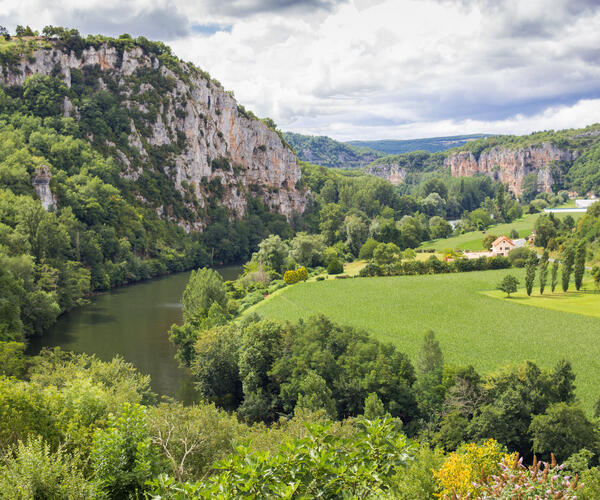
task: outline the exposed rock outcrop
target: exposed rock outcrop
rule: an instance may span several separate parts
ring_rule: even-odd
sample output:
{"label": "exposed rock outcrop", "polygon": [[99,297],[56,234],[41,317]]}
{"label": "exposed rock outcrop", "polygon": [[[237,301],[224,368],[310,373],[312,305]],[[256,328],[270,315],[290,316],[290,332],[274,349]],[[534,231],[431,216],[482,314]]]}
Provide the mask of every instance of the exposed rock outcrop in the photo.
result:
{"label": "exposed rock outcrop", "polygon": [[[179,63],[178,71],[171,70],[153,54],[147,53],[139,47],[121,52],[106,43],[97,48],[88,47],[78,55],[73,51],[63,51],[56,48],[38,49],[29,57],[23,57],[16,69],[0,75],[0,82],[8,86],[22,85],[27,77],[34,74],[60,75],[70,88],[73,70],[91,69],[99,71],[101,85],[110,78],[117,83],[124,108],[132,115],[148,114],[148,108],[139,95],[148,91],[160,91],[161,103],[154,119],[143,130],[137,130],[132,120],[128,146],[137,150],[141,159],[148,158],[151,147],[168,146],[175,150],[158,169],[171,178],[184,198],[191,190],[197,199],[195,205],[186,198],[188,208],[204,207],[213,195],[215,183],[222,185],[218,195],[220,203],[227,208],[233,218],[244,213],[249,194],[260,195],[269,207],[289,217],[295,212],[303,212],[307,201],[307,193],[297,187],[301,174],[295,154],[286,146],[277,133],[239,107],[232,94],[225,91],[196,69],[184,63]],[[141,173],[140,161],[135,162],[127,150],[114,152],[115,159],[123,165],[122,176],[136,180]],[[170,82],[169,89],[154,89],[147,83],[136,86],[131,77],[142,71],[154,71]],[[188,229],[201,229],[208,221],[200,219],[192,222],[181,220],[177,221]],[[77,117],[79,112],[69,100],[65,98],[64,115]],[[159,212],[169,212],[163,207],[156,207]]]}
{"label": "exposed rock outcrop", "polygon": [[404,182],[407,172],[405,168],[393,163],[378,163],[368,166],[367,173],[387,180],[394,185],[398,185]]}
{"label": "exposed rock outcrop", "polygon": [[451,169],[452,176],[472,176],[476,174],[485,174],[508,185],[509,189],[516,195],[520,195],[523,178],[530,173],[535,173],[538,177],[538,185],[540,190],[550,192],[554,181],[550,169],[550,164],[555,161],[573,161],[577,156],[577,152],[561,149],[547,142],[541,144],[514,150],[498,146],[482,152],[477,159],[473,153],[466,151],[459,152],[449,155],[444,162],[444,166]]}
{"label": "exposed rock outcrop", "polygon": [[49,210],[55,206],[55,201],[51,192],[50,185],[51,176],[49,166],[42,166],[36,170],[36,171],[32,178],[32,183],[35,190],[38,195],[45,210]]}

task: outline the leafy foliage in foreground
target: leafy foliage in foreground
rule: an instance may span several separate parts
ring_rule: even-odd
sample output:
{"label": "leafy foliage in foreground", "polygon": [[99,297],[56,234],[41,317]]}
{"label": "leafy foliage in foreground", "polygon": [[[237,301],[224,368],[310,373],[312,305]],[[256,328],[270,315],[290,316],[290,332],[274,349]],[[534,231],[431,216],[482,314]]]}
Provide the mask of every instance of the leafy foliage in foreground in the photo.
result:
{"label": "leafy foliage in foreground", "polygon": [[375,497],[388,494],[394,476],[402,471],[412,458],[415,446],[396,430],[391,420],[358,420],[355,425],[358,430],[349,438],[330,433],[331,424],[315,424],[308,426],[308,437],[287,442],[274,454],[253,452],[250,448],[239,447],[233,456],[214,465],[217,474],[207,481],[191,484],[181,484],[163,476],[152,482],[152,494],[164,498],[213,498],[218,495],[227,498],[251,497],[266,498],[339,498],[346,496],[357,498]]}

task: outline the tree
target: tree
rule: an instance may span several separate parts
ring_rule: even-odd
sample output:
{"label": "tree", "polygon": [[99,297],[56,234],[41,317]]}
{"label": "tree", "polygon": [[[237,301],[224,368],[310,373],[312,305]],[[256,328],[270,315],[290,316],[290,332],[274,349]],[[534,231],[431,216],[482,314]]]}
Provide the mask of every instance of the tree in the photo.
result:
{"label": "tree", "polygon": [[298,264],[309,267],[315,267],[322,264],[323,260],[323,254],[325,247],[324,238],[320,235],[310,235],[304,232],[299,232],[290,242],[290,249],[289,254]]}
{"label": "tree", "polygon": [[184,321],[194,324],[198,324],[207,317],[211,306],[215,303],[225,309],[227,302],[226,289],[222,277],[216,270],[206,268],[196,271],[192,271],[189,281],[183,294]]}
{"label": "tree", "polygon": [[527,295],[529,296],[531,295],[534,283],[538,260],[536,252],[531,252],[527,260],[526,265],[526,272],[525,283]]}
{"label": "tree", "polygon": [[555,237],[557,232],[554,222],[550,217],[545,215],[541,215],[536,221],[534,226],[535,232],[535,246],[546,247],[550,239]]}
{"label": "tree", "polygon": [[260,242],[259,246],[259,250],[256,255],[258,261],[278,272],[281,271],[289,255],[289,250],[287,246],[278,235],[271,235]]}
{"label": "tree", "polygon": [[600,266],[594,266],[591,273],[597,290],[600,290]]}
{"label": "tree", "polygon": [[520,238],[519,237],[519,234],[517,230],[513,228],[513,230],[512,228],[509,235],[512,240]]}
{"label": "tree", "polygon": [[556,286],[558,282],[558,277],[559,261],[556,259],[553,263],[551,271],[551,291],[554,293]]}
{"label": "tree", "polygon": [[568,246],[563,252],[562,275],[562,286],[563,292],[567,291],[569,286],[570,278],[572,272],[574,260],[574,251],[572,246]]}
{"label": "tree", "polygon": [[346,243],[354,255],[358,256],[360,249],[367,239],[368,235],[369,229],[363,217],[355,214],[347,216],[344,220],[344,230],[347,236]]}
{"label": "tree", "polygon": [[576,253],[574,261],[574,279],[576,290],[580,290],[582,284],[583,276],[585,272],[586,245],[586,242],[582,239],[577,246]]}
{"label": "tree", "polygon": [[8,31],[4,26],[0,26],[0,37],[2,37],[7,41],[9,41],[11,37],[10,38],[10,34]]}
{"label": "tree", "polygon": [[540,291],[540,295],[543,295],[547,281],[548,270],[549,260],[549,254],[547,250],[544,250],[543,254],[540,260],[539,267],[539,277]]}
{"label": "tree", "polygon": [[416,388],[417,399],[421,413],[431,419],[432,415],[440,411],[444,398],[444,388],[442,384],[443,362],[443,355],[439,343],[436,339],[433,331],[428,331],[424,336],[417,364],[417,377]]}
{"label": "tree", "polygon": [[397,259],[401,253],[400,249],[393,243],[379,243],[373,252],[373,257],[376,263],[379,265],[391,264]]}
{"label": "tree", "polygon": [[510,294],[516,292],[519,282],[515,276],[511,275],[506,275],[503,279],[498,288],[502,291],[506,293],[509,298]]}
{"label": "tree", "polygon": [[17,25],[15,32],[17,37],[30,36],[37,36],[38,33],[34,31],[30,28],[30,26],[23,27],[22,25]]}
{"label": "tree", "polygon": [[344,212],[341,206],[335,203],[329,203],[322,207],[319,214],[320,223],[319,224],[319,228],[328,245],[332,245],[340,239],[340,230],[342,227],[344,220]]}
{"label": "tree", "polygon": [[373,252],[379,243],[378,241],[370,237],[363,245],[360,250],[359,254],[359,258],[366,260],[373,258]]}
{"label": "tree", "polygon": [[533,200],[538,193],[539,192],[538,177],[536,173],[531,173],[524,176],[521,186],[522,191],[522,195],[525,202],[528,203]]}
{"label": "tree", "polygon": [[94,442],[91,457],[92,468],[102,491],[107,498],[117,500],[139,496],[143,496],[146,482],[154,476],[158,464],[156,452],[153,447],[145,419],[145,410],[142,406],[125,403],[121,413],[118,417],[110,416],[107,428],[97,430],[94,437]]}
{"label": "tree", "polygon": [[550,458],[550,453],[555,453],[559,461],[564,460],[574,453],[596,441],[594,426],[586,417],[582,409],[578,406],[568,404],[563,401],[550,406],[544,414],[533,417],[529,430],[533,441],[532,450],[546,458]]}
{"label": "tree", "polygon": [[497,238],[497,236],[492,234],[488,234],[483,238],[482,245],[485,250],[487,250],[491,249],[492,245],[492,244]]}

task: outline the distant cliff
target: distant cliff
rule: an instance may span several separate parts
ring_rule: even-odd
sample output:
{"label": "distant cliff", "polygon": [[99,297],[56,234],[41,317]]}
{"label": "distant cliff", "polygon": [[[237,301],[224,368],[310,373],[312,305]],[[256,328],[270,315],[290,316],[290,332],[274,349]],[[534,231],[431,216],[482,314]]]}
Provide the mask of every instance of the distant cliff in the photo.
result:
{"label": "distant cliff", "polygon": [[[69,47],[64,44],[44,41],[2,68],[0,82],[8,88],[21,88],[28,77],[38,74],[61,80],[65,83],[63,114],[79,120],[87,120],[92,102],[102,114],[102,93],[108,91],[126,117],[124,131],[126,139],[120,142],[118,133],[112,141],[91,132],[87,138],[122,165],[121,176],[133,181],[140,200],[155,207],[157,213],[190,229],[202,229],[208,222],[205,209],[212,199],[227,209],[232,218],[243,214],[249,196],[259,196],[273,210],[288,216],[305,209],[307,194],[299,188],[301,175],[296,156],[275,131],[239,105],[234,98],[206,74],[191,65],[134,43],[123,46],[108,42]],[[190,217],[182,217],[173,207],[160,185],[175,188]],[[155,179],[150,187],[150,178]]]}
{"label": "distant cliff", "polygon": [[558,148],[547,141],[538,145],[515,149],[508,148],[504,146],[498,146],[482,152],[478,158],[470,151],[463,151],[452,153],[445,159],[444,166],[450,169],[452,175],[456,177],[463,176],[472,176],[478,174],[484,174],[506,184],[515,195],[520,195],[522,183],[525,176],[532,173],[536,174],[538,178],[538,187],[540,191],[551,192],[554,181],[550,167],[553,162],[573,162],[578,156],[577,151]]}

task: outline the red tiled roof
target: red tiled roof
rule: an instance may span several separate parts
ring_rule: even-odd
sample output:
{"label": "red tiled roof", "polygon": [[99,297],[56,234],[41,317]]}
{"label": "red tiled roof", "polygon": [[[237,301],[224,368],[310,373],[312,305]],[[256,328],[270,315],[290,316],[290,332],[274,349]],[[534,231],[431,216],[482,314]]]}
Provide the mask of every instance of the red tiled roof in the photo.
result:
{"label": "red tiled roof", "polygon": [[510,245],[515,246],[514,242],[509,238],[505,236],[501,236],[497,238],[492,244],[494,247],[500,244],[504,241],[508,242]]}

